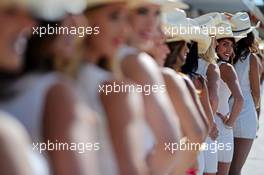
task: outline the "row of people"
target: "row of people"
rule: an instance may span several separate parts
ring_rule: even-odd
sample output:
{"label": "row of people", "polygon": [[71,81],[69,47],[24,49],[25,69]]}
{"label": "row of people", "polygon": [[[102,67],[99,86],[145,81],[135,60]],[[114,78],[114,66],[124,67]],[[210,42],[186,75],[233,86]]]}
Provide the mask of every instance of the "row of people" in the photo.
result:
{"label": "row of people", "polygon": [[[79,175],[85,174],[102,175],[137,175],[149,174],[166,175],[201,174],[236,175],[240,174],[257,132],[257,111],[260,106],[260,77],[262,73],[260,58],[258,54],[258,34],[256,28],[252,26],[247,13],[240,12],[235,14],[219,13],[210,13],[193,19],[187,18],[186,13],[178,8],[185,8],[186,4],[178,0],[172,1],[142,0],[138,1],[118,0],[87,0],[81,13],[73,14],[69,7],[77,4],[61,1],[56,16],[50,14],[49,7],[38,13],[38,8],[24,0],[0,1],[1,40],[0,47],[0,107],[1,111],[0,120],[0,174]],[[55,34],[51,35],[47,32],[41,36],[33,33],[31,28],[77,28],[82,26],[98,28],[101,33],[88,35],[82,38],[69,34]],[[141,92],[130,90],[113,90],[113,86],[141,87]],[[224,149],[204,149],[204,145],[224,144]],[[206,28],[224,28],[222,32],[210,33],[202,32]],[[181,150],[178,146],[183,145],[199,145]],[[188,32],[175,34],[175,29],[181,28]],[[151,93],[144,93],[146,85],[152,87]],[[159,87],[166,87],[164,91]],[[48,13],[44,16],[43,11]]]}

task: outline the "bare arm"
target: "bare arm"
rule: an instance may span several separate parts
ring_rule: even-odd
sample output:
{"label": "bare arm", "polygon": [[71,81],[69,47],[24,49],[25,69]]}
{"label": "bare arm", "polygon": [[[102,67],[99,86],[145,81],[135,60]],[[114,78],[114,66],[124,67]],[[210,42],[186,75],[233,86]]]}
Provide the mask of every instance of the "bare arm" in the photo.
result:
{"label": "bare arm", "polygon": [[243,106],[244,100],[236,73],[232,65],[231,65],[227,63],[224,63],[220,65],[221,78],[223,79],[223,80],[227,85],[231,92],[234,99],[234,102],[231,110],[229,119],[226,124],[233,127],[236,120]]}
{"label": "bare arm", "polygon": [[[168,69],[165,71],[163,71],[163,76],[164,74],[167,89],[170,97],[173,103],[174,107],[178,114],[182,129],[184,134],[188,139],[189,143],[200,144],[204,141],[204,138],[207,133],[206,125],[203,122],[202,118],[199,113],[193,101],[189,91],[184,81],[181,76],[177,75],[175,71],[173,70],[168,71]],[[183,150],[179,152],[177,156],[179,159],[178,163],[174,167],[172,174],[175,175],[179,174],[180,175],[185,173],[188,168],[190,168],[190,165],[194,164],[199,150],[190,149],[188,150]]]}
{"label": "bare arm", "polygon": [[[207,129],[207,132],[205,133],[208,133],[209,129],[209,125],[210,125],[208,118],[207,113],[212,115],[211,111],[212,110],[208,108],[209,112],[208,111],[206,112],[201,102],[201,97],[200,99],[197,93],[197,90],[193,83],[188,77],[184,77],[184,79],[194,102],[204,123]],[[207,102],[209,105],[208,95],[207,97]],[[204,136],[204,139],[207,135],[207,134]],[[206,92],[201,92],[204,93]]]}
{"label": "bare arm", "polygon": [[252,55],[251,54],[250,61],[250,70],[249,75],[251,90],[252,95],[255,105],[256,109],[258,109],[260,104],[260,84],[259,71],[259,67],[258,62],[256,56]]}
{"label": "bare arm", "polygon": [[33,170],[30,163],[31,160],[28,159],[29,156],[30,146],[29,140],[23,127],[15,120],[10,116],[1,116],[1,112],[0,115],[0,168],[0,174],[3,175],[34,175]]}
{"label": "bare arm", "polygon": [[207,81],[208,79],[207,85],[209,96],[209,98],[213,114],[214,115],[216,114],[218,106],[219,96],[218,91],[219,93],[219,85],[220,75],[220,71],[218,66],[213,64],[211,64],[208,66],[207,77]]}
{"label": "bare arm", "polygon": [[[156,144],[151,155],[150,155],[148,159],[148,163],[150,168],[154,174],[166,174],[174,166],[176,157],[175,155],[168,151],[164,151],[165,147],[165,143],[178,143],[181,136],[179,121],[168,96],[167,91],[163,92],[159,91],[159,92],[148,95],[144,95],[144,104],[146,112],[146,119],[152,129],[154,134],[156,138]],[[145,54],[145,55],[136,56],[132,56],[125,59],[122,63],[122,70],[126,77],[129,78],[138,84],[142,86],[147,85],[155,85],[164,86],[165,84],[158,66],[153,59]]]}
{"label": "bare arm", "polygon": [[[76,126],[77,123],[79,123],[76,115],[75,106],[76,102],[74,97],[73,92],[68,84],[64,83],[59,83],[55,85],[48,91],[44,110],[43,123],[43,137],[47,144],[47,142],[68,144],[75,143],[77,144],[79,140],[78,141],[75,139],[86,133],[75,133],[74,130],[78,127],[80,130],[80,126]],[[91,167],[84,164],[84,162],[89,162],[88,157],[85,157],[88,159],[83,159],[85,154],[81,154],[77,153],[78,150],[74,151],[64,150],[56,150],[48,152],[51,164],[52,172],[57,175],[73,175],[71,174],[80,175],[84,175],[90,172],[97,175],[97,172],[90,171],[95,167]]]}
{"label": "bare arm", "polygon": [[140,104],[142,99],[137,96],[141,94],[139,94],[128,92],[121,92],[117,93],[113,92],[107,95],[102,92],[101,97],[107,116],[109,129],[113,146],[118,163],[119,167],[120,175],[141,175],[146,174],[146,167],[145,160],[142,155],[143,155],[142,150],[145,149],[141,147],[143,139],[142,139],[142,128],[140,128],[139,118],[142,117],[141,120],[143,119],[143,113],[142,104]]}

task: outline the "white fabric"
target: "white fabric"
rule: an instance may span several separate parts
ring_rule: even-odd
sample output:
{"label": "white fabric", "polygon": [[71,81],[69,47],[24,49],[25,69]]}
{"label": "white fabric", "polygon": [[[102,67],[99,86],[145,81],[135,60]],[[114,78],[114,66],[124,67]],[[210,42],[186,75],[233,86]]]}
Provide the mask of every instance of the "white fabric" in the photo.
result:
{"label": "white fabric", "polygon": [[27,75],[19,80],[15,83],[14,88],[20,93],[15,97],[5,102],[0,102],[0,108],[6,111],[12,115],[20,121],[25,127],[30,135],[33,142],[42,142],[42,121],[43,109],[45,101],[46,95],[49,89],[57,82],[58,76],[56,73],[52,73],[48,74],[33,74]]}
{"label": "white fabric", "polygon": [[92,64],[87,64],[82,67],[78,80],[78,88],[80,93],[80,97],[88,104],[93,111],[97,113],[96,118],[98,126],[97,129],[98,140],[100,144],[99,159],[100,164],[99,167],[101,171],[101,174],[115,175],[118,174],[117,162],[113,151],[111,140],[109,134],[106,115],[101,102],[100,98],[99,89],[100,91],[99,85],[103,85],[107,81],[113,79],[111,73],[104,70]]}
{"label": "white fabric", "polygon": [[[228,102],[231,95],[231,92],[226,83],[221,79],[220,78],[219,93],[219,102],[217,112],[221,113],[223,115],[227,115],[230,111],[229,107],[229,103]],[[219,62],[219,66],[220,68],[221,64],[226,64],[223,62]]]}
{"label": "white fabric", "polygon": [[[220,162],[224,162],[228,163],[231,162],[233,155],[233,133],[233,129],[227,129],[224,124],[222,120],[218,115],[216,118],[216,123],[219,131],[219,135],[217,139],[218,143],[218,144],[225,145],[225,148],[223,149],[218,149],[218,161]],[[225,116],[226,115],[230,113],[229,103],[228,102],[231,95],[231,92],[226,83],[221,79],[220,78],[219,97],[219,102],[217,112],[218,112]],[[225,64],[227,63],[220,61],[218,64],[220,68],[221,64]],[[230,147],[231,149],[228,148]]]}
{"label": "white fabric", "polygon": [[213,141],[210,137],[207,137],[205,142],[208,146],[208,149],[207,149],[203,151],[204,157],[204,172],[207,173],[215,173],[217,172],[218,158],[218,149],[215,149],[215,145],[217,141]]}
{"label": "white fabric", "polygon": [[199,58],[198,61],[198,68],[196,72],[197,73],[203,76],[203,77],[207,77],[207,73],[208,67],[210,63],[201,58]]}
{"label": "white fabric", "polygon": [[[51,73],[49,74],[33,74],[27,75],[18,80],[14,85],[14,87],[19,93],[15,98],[8,100],[10,101],[0,102],[0,108],[6,111],[16,118],[26,129],[31,138],[32,143],[38,143],[43,142],[42,133],[42,120],[43,111],[46,95],[49,89],[58,81],[59,75],[55,73]],[[33,168],[43,172],[48,172],[48,163],[47,159],[44,154],[40,154],[37,150],[32,153],[29,152],[29,157],[34,160],[34,164],[32,161]],[[37,174],[43,174],[42,172]]]}
{"label": "white fabric", "polygon": [[[257,115],[253,99],[251,92],[249,75],[250,67],[250,53],[245,60],[241,61],[239,60],[234,66],[237,73],[239,82],[241,87],[244,98],[244,104],[242,110],[239,115],[234,129],[234,137],[241,138],[251,139],[255,139],[256,138],[257,128]],[[230,105],[232,105],[234,100],[230,100]]]}
{"label": "white fabric", "polygon": [[[199,166],[201,169],[200,171],[199,169],[199,174],[203,174],[203,172],[210,173],[216,173],[217,171],[217,152],[215,153],[211,150],[203,150],[202,153],[200,153],[199,157],[202,156],[204,157],[202,158],[198,158]],[[209,68],[210,63],[201,58],[199,58],[198,61],[198,68],[196,72],[197,73],[201,75],[206,78],[207,76],[208,66]],[[210,146],[214,141],[209,137],[207,137],[205,143]]]}
{"label": "white fabric", "polygon": [[204,151],[201,151],[198,156],[197,158],[198,162],[198,173],[196,174],[200,175],[203,175],[205,167],[205,162]]}
{"label": "white fabric", "polygon": [[[143,125],[144,135],[145,153],[145,155],[146,155],[151,151],[155,144],[155,138],[151,129],[147,122],[146,121]],[[133,47],[127,46],[125,46],[120,49],[117,57],[118,59],[118,67],[120,67],[122,61],[126,59],[127,56],[132,55],[145,54],[147,53],[141,52],[137,49]]]}

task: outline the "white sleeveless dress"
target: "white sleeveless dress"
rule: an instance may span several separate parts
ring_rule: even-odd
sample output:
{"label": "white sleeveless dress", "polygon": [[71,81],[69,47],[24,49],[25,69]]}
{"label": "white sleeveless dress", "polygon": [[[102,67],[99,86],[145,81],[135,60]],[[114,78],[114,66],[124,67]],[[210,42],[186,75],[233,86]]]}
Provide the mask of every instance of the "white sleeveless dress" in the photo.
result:
{"label": "white sleeveless dress", "polygon": [[[156,142],[155,137],[152,130],[147,122],[145,122],[142,124],[143,130],[145,149],[145,156],[146,156],[150,153]],[[120,66],[122,62],[127,56],[132,55],[142,54],[144,57],[144,54],[148,54],[144,52],[141,52],[136,48],[128,46],[123,46],[119,51],[118,56],[117,54],[117,59],[115,64],[118,64],[116,65],[117,71],[119,71],[122,75],[122,71],[120,67]]]}
{"label": "white sleeveless dress", "polygon": [[[7,112],[16,118],[26,129],[30,136],[32,143],[38,143],[43,142],[42,131],[42,120],[43,110],[47,93],[50,88],[58,81],[59,75],[55,73],[51,73],[47,74],[30,74],[23,77],[14,84],[14,88],[20,93],[15,97],[9,100],[10,101],[0,102],[0,108]],[[41,157],[44,167],[45,165],[43,172],[48,171],[47,160],[44,154],[40,154],[38,150],[34,150],[34,153],[30,154],[32,159],[36,159],[36,156],[33,154],[38,154],[37,156]],[[31,149],[33,150],[33,145]],[[38,165],[41,166],[41,164]]]}
{"label": "white sleeveless dress", "polygon": [[[199,175],[201,175],[205,172],[206,173],[216,173],[217,171],[217,150],[213,150],[208,149],[201,151],[198,157],[199,169]],[[200,57],[198,60],[198,68],[196,72],[206,78],[207,76],[208,66],[211,64]],[[216,142],[217,141],[214,141],[208,136],[205,141],[206,145],[210,145]]]}
{"label": "white sleeveless dress", "polygon": [[[233,129],[230,129],[226,128],[222,120],[218,115],[216,118],[216,123],[219,131],[219,135],[217,139],[218,143],[219,144],[224,145],[224,148],[220,149],[219,147],[218,151],[218,161],[228,163],[232,161],[234,145],[233,133]],[[221,115],[226,115],[230,113],[229,103],[228,102],[231,95],[231,92],[226,83],[221,79],[220,81],[220,85],[219,100],[218,108],[217,112],[223,114]],[[218,64],[220,68],[221,64],[225,64],[227,63],[220,61]]]}
{"label": "white sleeveless dress", "polygon": [[88,104],[93,111],[97,113],[97,133],[98,140],[100,144],[99,156],[99,160],[100,164],[99,167],[102,174],[115,175],[119,174],[118,171],[117,162],[114,154],[110,137],[107,124],[107,118],[103,106],[101,102],[99,91],[100,90],[100,86],[104,84],[105,82],[114,79],[111,73],[104,70],[95,65],[91,64],[87,64],[82,67],[78,77],[77,87],[82,96],[84,101]]}
{"label": "white sleeveless dress", "polygon": [[[239,138],[251,139],[255,139],[256,138],[257,128],[257,115],[253,99],[251,92],[249,75],[250,67],[250,58],[251,54],[249,54],[245,60],[241,61],[239,60],[234,66],[238,76],[238,78],[244,98],[244,104],[242,110],[239,115],[236,121],[236,123],[234,129],[234,137]],[[233,100],[230,100],[230,104],[233,104]]]}

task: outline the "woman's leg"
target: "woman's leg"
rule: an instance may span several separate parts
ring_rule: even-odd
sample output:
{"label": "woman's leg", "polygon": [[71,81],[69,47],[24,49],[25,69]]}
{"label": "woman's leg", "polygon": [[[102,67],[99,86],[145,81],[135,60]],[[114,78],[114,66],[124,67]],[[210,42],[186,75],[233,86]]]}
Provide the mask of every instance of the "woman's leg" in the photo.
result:
{"label": "woman's leg", "polygon": [[230,169],[229,174],[230,175],[241,175],[241,171],[244,164],[247,158],[251,148],[254,140],[253,139],[235,138],[234,139],[234,154]]}
{"label": "woman's leg", "polygon": [[231,162],[229,163],[222,162],[218,162],[218,170],[217,175],[228,175],[231,164]]}

